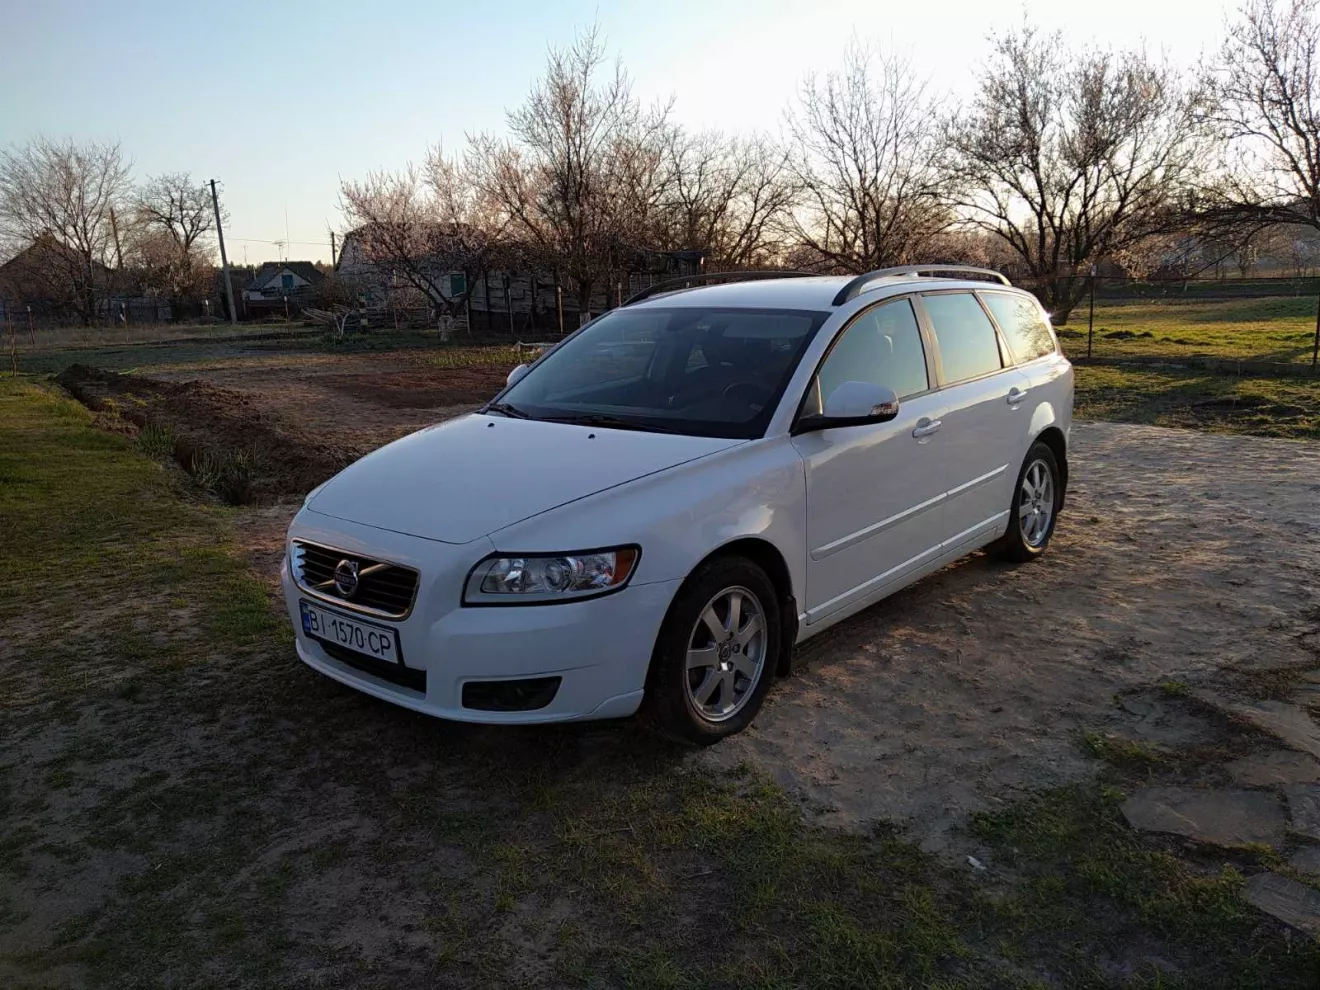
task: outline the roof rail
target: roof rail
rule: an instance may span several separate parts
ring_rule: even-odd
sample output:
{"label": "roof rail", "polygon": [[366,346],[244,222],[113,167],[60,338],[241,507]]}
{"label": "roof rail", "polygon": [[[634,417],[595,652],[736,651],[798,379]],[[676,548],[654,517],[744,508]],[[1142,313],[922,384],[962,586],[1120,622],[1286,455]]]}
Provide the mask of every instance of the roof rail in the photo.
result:
{"label": "roof rail", "polygon": [[627,299],[621,306],[627,306],[656,295],[706,284],[713,279],[724,279],[742,281],[769,278],[810,277],[818,273],[789,270],[771,271],[737,271],[710,273],[681,277],[660,282],[643,289]]}
{"label": "roof rail", "polygon": [[897,266],[878,270],[858,276],[847,283],[834,298],[833,305],[838,306],[853,299],[871,282],[886,277],[902,275],[919,276],[928,273],[959,273],[972,274],[992,278],[1008,286],[1012,284],[1008,278],[998,271],[974,266],[943,264]]}

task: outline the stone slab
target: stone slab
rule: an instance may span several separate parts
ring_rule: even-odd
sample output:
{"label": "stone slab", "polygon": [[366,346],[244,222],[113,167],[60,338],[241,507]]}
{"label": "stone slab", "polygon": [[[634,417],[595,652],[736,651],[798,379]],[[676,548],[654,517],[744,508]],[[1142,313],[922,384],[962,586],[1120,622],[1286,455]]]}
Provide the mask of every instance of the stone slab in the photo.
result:
{"label": "stone slab", "polygon": [[1290,830],[1316,841],[1320,841],[1320,784],[1294,784],[1283,788],[1289,805]]}
{"label": "stone slab", "polygon": [[1130,824],[1139,830],[1174,834],[1225,847],[1241,847],[1261,844],[1276,847],[1283,842],[1286,821],[1282,802],[1273,794],[1262,791],[1168,787],[1152,787],[1136,792],[1123,803],[1120,809]]}
{"label": "stone slab", "polygon": [[1320,938],[1320,890],[1273,873],[1266,872],[1250,877],[1243,886],[1247,901],[1260,910],[1297,929]]}
{"label": "stone slab", "polygon": [[1274,736],[1288,747],[1320,759],[1320,728],[1307,712],[1297,705],[1275,700],[1264,700],[1244,702],[1229,700],[1217,695],[1203,692],[1196,692],[1197,699],[1250,722],[1258,728]]}
{"label": "stone slab", "polygon": [[1320,781],[1320,761],[1306,754],[1293,750],[1275,750],[1249,756],[1226,764],[1225,769],[1237,785],[1254,787],[1281,786]]}
{"label": "stone slab", "polygon": [[1320,876],[1320,846],[1307,845],[1297,850],[1289,859],[1289,865],[1301,873]]}

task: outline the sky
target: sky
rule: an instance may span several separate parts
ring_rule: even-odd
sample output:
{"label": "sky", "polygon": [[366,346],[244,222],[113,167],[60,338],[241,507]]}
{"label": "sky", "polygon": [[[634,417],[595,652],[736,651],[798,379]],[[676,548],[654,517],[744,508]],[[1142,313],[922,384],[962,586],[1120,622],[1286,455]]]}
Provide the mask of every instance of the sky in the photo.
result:
{"label": "sky", "polygon": [[329,229],[345,229],[337,204],[340,181],[422,160],[431,145],[461,150],[469,133],[504,131],[505,111],[521,102],[543,69],[547,47],[570,45],[577,31],[598,22],[611,52],[622,59],[643,102],[673,98],[675,119],[694,128],[779,133],[785,109],[806,74],[836,68],[850,39],[878,44],[907,56],[931,90],[957,101],[969,95],[992,32],[1016,27],[1025,17],[1047,29],[1061,29],[1072,42],[1144,47],[1187,67],[1216,45],[1237,0],[1112,0],[1084,5],[1053,0],[940,0],[929,4],[888,0],[490,0],[484,3],[413,0],[198,3],[127,0],[0,0],[0,146],[20,145],[36,135],[120,141],[137,178],[176,170],[219,181],[229,219],[225,234],[231,263],[279,259],[329,260]]}

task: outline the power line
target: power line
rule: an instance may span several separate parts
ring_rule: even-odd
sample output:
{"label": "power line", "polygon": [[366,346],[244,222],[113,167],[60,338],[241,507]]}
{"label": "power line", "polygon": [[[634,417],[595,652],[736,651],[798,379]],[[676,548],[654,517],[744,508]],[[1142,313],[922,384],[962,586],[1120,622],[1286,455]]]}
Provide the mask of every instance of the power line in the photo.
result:
{"label": "power line", "polygon": [[312,242],[289,240],[276,240],[236,237],[232,235],[228,235],[228,240],[237,242],[254,243],[277,245],[294,245],[317,246],[326,247],[330,246],[329,242]]}

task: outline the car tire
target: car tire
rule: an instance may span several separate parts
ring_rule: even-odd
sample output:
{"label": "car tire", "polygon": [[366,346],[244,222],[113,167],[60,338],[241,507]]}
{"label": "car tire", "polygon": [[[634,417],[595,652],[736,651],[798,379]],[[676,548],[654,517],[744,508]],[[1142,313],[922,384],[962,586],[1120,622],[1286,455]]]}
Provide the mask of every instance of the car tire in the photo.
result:
{"label": "car tire", "polygon": [[1031,447],[1018,475],[1011,505],[1008,531],[992,548],[1003,559],[1020,563],[1036,559],[1047,549],[1057,522],[1063,499],[1062,479],[1056,456],[1047,444],[1037,441]]}
{"label": "car tire", "polygon": [[687,580],[672,603],[656,641],[646,683],[643,710],[653,724],[668,737],[693,745],[710,745],[744,729],[755,718],[773,681],[783,646],[780,597],[762,567],[742,557],[724,557],[703,563]]}

